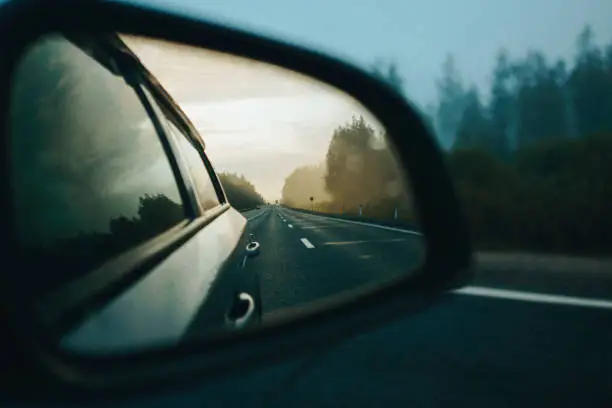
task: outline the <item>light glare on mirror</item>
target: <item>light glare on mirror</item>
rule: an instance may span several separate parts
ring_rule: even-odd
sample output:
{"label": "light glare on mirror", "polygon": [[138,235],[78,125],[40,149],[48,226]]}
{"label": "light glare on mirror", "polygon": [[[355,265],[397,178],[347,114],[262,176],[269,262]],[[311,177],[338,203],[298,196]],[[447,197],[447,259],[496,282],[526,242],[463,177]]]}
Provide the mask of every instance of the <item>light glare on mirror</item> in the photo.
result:
{"label": "light glare on mirror", "polygon": [[[145,67],[115,58],[121,43],[101,44],[102,38],[53,36],[39,39],[24,55],[15,71],[11,102],[11,176],[16,237],[24,271],[16,286],[39,309],[41,323],[60,336],[62,347],[86,353],[110,353],[261,327],[286,308],[309,305],[352,290],[384,284],[415,272],[426,254],[407,176],[403,173],[383,127],[361,104],[338,90],[310,78],[267,64],[216,52],[133,36],[120,36]],[[166,99],[156,84],[160,84],[173,100]],[[180,245],[171,245],[181,236]]]}

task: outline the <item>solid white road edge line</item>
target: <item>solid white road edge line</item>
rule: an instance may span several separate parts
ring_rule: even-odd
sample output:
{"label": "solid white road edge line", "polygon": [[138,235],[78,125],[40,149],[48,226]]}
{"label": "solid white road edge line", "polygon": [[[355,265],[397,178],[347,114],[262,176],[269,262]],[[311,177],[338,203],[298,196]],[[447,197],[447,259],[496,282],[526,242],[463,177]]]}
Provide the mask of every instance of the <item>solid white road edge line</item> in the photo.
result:
{"label": "solid white road edge line", "polygon": [[336,241],[326,242],[321,245],[351,245],[355,244],[374,243],[382,243],[399,242],[403,242],[407,240],[407,238],[396,238],[392,239],[372,240],[365,240],[343,241]]}
{"label": "solid white road edge line", "polygon": [[372,227],[381,229],[403,233],[414,235],[422,236],[422,233],[415,231],[386,226],[359,221],[356,221],[329,217],[322,215],[317,215],[305,213],[300,213],[307,217],[318,218],[323,218],[323,219],[359,225]]}
{"label": "solid white road edge line", "polygon": [[315,248],[313,244],[306,238],[301,238],[300,240],[306,248],[310,249]]}
{"label": "solid white road edge line", "polygon": [[473,286],[467,286],[451,292],[463,295],[497,298],[527,302],[542,303],[593,308],[606,309],[612,309],[612,301],[601,299],[593,299],[583,298],[561,295],[556,295],[501,289]]}

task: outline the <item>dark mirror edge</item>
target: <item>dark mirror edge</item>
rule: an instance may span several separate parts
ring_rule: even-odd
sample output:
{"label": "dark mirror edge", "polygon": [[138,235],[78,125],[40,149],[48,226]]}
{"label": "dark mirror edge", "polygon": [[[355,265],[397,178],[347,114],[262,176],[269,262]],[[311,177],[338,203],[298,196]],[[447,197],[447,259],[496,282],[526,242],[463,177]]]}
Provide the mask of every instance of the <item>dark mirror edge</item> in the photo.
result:
{"label": "dark mirror edge", "polygon": [[[76,398],[93,392],[104,398],[144,391],[159,392],[167,386],[184,386],[210,378],[216,379],[283,360],[311,349],[320,348],[422,309],[439,299],[445,292],[469,282],[472,257],[467,225],[454,188],[447,172],[444,157],[416,111],[391,87],[361,70],[328,56],[274,40],[211,23],[130,5],[100,2],[82,2],[70,0],[36,1],[9,3],[0,7],[0,35],[6,58],[2,58],[2,72],[0,107],[5,113],[3,119],[6,130],[11,67],[27,44],[47,33],[60,31],[105,30],[152,37],[206,48],[274,64],[307,75],[336,87],[361,102],[388,130],[399,157],[410,177],[420,221],[428,250],[424,266],[417,274],[350,303],[334,304],[334,308],[299,320],[234,337],[182,344],[174,348],[149,349],[138,354],[98,359],[73,355],[59,349],[21,317],[27,316],[26,307],[4,287],[3,324],[20,329],[7,331],[5,353],[13,347],[17,348],[3,357],[7,374],[12,380],[4,383],[2,394],[34,398]],[[7,147],[5,138],[2,179],[7,181]],[[1,248],[3,259],[11,260],[12,243]],[[0,222],[5,231],[11,231],[12,225],[8,217],[2,217]],[[9,214],[9,200],[2,200],[3,214]],[[6,181],[2,185],[4,198],[11,194]],[[396,137],[405,134],[411,138]]]}

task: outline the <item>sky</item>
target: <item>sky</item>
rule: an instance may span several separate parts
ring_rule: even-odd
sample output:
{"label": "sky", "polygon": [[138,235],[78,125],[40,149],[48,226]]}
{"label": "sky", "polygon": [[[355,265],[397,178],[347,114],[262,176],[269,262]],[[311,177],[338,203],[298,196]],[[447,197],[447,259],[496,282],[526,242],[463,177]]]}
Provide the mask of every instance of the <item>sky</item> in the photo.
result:
{"label": "sky", "polygon": [[[260,33],[329,53],[366,68],[370,67],[378,61],[395,62],[404,81],[404,91],[407,97],[419,107],[436,100],[435,81],[440,75],[442,63],[448,54],[452,54],[464,81],[476,84],[484,90],[488,87],[491,69],[498,51],[504,47],[513,57],[520,57],[530,49],[542,50],[549,58],[572,60],[576,35],[587,23],[593,27],[597,42],[612,43],[612,1],[608,0],[294,0],[131,0],[135,3],[199,17]],[[239,129],[224,125],[225,140],[205,135],[215,166],[244,173],[269,199],[278,194],[290,160],[297,164],[314,159],[314,151],[323,146],[324,139],[312,139],[312,134],[321,134],[328,125],[322,126],[325,104],[311,95],[306,99],[286,86],[276,85],[283,98],[250,99],[228,107],[229,101],[210,103],[205,109],[180,101],[189,115],[206,134],[213,134],[209,117],[221,117],[219,112],[241,112],[242,126],[248,127],[252,137],[244,137],[245,128]],[[310,112],[307,120],[289,125],[264,138],[263,121],[278,123],[281,116],[287,118],[288,111]],[[285,152],[284,164],[264,161],[266,156],[272,157],[274,149]],[[302,104],[298,110],[296,100],[289,104],[292,92]],[[267,120],[257,116],[256,112],[268,112]]]}
{"label": "sky", "polygon": [[373,116],[360,104],[345,94],[320,82],[274,66],[216,52],[140,37],[122,36],[124,40],[178,103],[199,131],[206,145],[206,152],[217,171],[228,171],[244,175],[268,201],[280,199],[285,178],[298,166],[318,164],[323,161],[335,128],[349,122],[353,116],[363,115],[375,129],[383,130]]}
{"label": "sky", "polygon": [[164,8],[220,22],[322,50],[366,67],[380,60],[395,61],[406,80],[405,89],[407,96],[420,105],[435,99],[435,80],[441,71],[441,65],[446,55],[452,53],[466,81],[486,85],[496,53],[504,46],[512,55],[519,56],[531,48],[541,50],[552,58],[562,57],[571,58],[573,54],[575,37],[586,24],[591,24],[599,41],[612,42],[612,1],[606,0],[325,0],[132,0],[133,3]]}

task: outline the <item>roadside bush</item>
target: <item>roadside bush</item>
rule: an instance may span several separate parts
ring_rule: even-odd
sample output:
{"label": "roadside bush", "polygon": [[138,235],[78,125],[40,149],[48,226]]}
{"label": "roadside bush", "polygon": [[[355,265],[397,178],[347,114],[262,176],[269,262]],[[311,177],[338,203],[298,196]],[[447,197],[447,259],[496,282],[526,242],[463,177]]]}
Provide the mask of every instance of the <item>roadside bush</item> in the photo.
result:
{"label": "roadside bush", "polygon": [[574,139],[550,140],[521,148],[507,163],[482,149],[456,150],[451,152],[448,159],[449,165],[471,226],[473,238],[478,249],[506,248],[569,253],[612,253],[612,135],[596,135]]}

